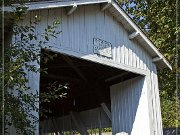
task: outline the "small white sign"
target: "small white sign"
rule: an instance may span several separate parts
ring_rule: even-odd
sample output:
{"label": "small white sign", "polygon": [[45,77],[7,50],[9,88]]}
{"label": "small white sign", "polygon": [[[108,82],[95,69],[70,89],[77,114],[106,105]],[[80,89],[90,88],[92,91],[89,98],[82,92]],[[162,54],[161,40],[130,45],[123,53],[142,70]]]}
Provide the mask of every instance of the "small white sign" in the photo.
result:
{"label": "small white sign", "polygon": [[105,57],[112,58],[112,44],[109,42],[102,40],[98,38],[94,38],[93,41],[93,49],[94,53]]}

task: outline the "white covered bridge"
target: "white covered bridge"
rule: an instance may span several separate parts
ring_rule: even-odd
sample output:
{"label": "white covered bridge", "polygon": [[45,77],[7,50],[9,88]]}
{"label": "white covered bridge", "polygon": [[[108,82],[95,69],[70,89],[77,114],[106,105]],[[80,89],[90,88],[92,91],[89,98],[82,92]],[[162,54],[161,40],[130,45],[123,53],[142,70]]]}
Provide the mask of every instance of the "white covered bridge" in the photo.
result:
{"label": "white covered bridge", "polygon": [[66,82],[70,83],[70,89],[66,98],[56,102],[50,108],[54,111],[50,119],[42,119],[37,126],[40,129],[36,131],[36,135],[40,134],[51,133],[62,134],[66,132],[78,131],[80,134],[85,135],[89,134],[89,130],[98,128],[100,135],[103,128],[107,128],[112,127],[112,134],[115,135],[119,133],[125,132],[129,135],[162,135],[162,125],[160,104],[158,84],[157,73],[157,69],[167,68],[172,68],[166,60],[153,44],[129,17],[114,0],[66,0],[62,1],[51,1],[35,2],[27,4],[29,8],[29,15],[26,21],[30,21],[33,16],[38,15],[42,17],[38,27],[36,28],[37,32],[42,32],[46,26],[52,24],[55,19],[60,19],[60,28],[61,34],[55,39],[50,40],[51,44],[50,50],[52,54],[57,54],[57,56],[53,61],[49,61],[47,65],[39,65],[48,69],[48,75],[42,75],[33,73],[29,78],[33,88],[41,92],[46,89],[46,85],[51,81]]}

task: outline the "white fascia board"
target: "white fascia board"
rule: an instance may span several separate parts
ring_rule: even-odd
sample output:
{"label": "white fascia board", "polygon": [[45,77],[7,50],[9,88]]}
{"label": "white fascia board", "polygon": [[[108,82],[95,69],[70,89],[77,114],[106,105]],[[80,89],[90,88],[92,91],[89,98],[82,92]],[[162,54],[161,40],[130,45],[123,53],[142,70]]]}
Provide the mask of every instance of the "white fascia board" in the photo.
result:
{"label": "white fascia board", "polygon": [[158,50],[153,44],[145,35],[140,29],[132,20],[119,6],[116,2],[112,1],[112,3],[111,1],[112,5],[120,14],[129,24],[132,28],[134,28],[135,31],[138,32],[141,37],[147,44],[152,50],[155,54],[157,54],[158,57],[162,58],[162,60],[167,67],[171,69],[172,69],[171,65],[169,63],[166,59]]}
{"label": "white fascia board", "polygon": [[[112,2],[109,0],[80,0],[78,1],[46,1],[38,2],[26,3],[25,5],[28,9],[29,11],[34,10],[46,9],[55,8],[64,7],[73,6],[74,4],[79,5],[83,5],[94,4],[103,3]],[[11,6],[3,8],[6,10],[4,11],[11,12],[15,11],[16,7],[21,6],[18,4],[14,4]]]}
{"label": "white fascia board", "polygon": [[134,32],[130,34],[129,37],[130,40],[133,39],[139,35],[141,35],[137,32]]}

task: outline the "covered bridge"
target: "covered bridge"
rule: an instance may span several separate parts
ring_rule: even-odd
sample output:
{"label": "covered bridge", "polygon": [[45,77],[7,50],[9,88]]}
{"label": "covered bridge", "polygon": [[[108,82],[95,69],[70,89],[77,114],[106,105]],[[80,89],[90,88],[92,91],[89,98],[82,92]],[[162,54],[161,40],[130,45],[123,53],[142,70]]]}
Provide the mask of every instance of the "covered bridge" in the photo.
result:
{"label": "covered bridge", "polygon": [[29,10],[28,17],[23,23],[28,23],[36,15],[41,16],[41,20],[36,28],[37,33],[43,30],[47,25],[51,25],[55,19],[60,19],[60,26],[59,30],[62,31],[56,39],[50,39],[51,45],[49,49],[52,55],[57,53],[57,57],[53,61],[49,61],[46,65],[41,64],[40,66],[48,68],[48,75],[44,75],[32,73],[29,77],[31,86],[40,92],[46,89],[47,84],[52,81],[67,82],[70,84],[70,91],[66,98],[56,103],[52,109],[55,110],[51,119],[42,119],[37,126],[40,129],[36,131],[36,135],[49,133],[64,134],[67,132],[77,131],[82,135],[87,135],[91,129],[98,129],[99,134],[101,134],[102,129],[112,127],[112,135],[124,132],[130,135],[162,135],[162,125],[160,104],[157,73],[157,69],[171,68],[168,62],[142,31],[119,6],[114,0],[71,0],[55,1],[45,1],[28,3]]}

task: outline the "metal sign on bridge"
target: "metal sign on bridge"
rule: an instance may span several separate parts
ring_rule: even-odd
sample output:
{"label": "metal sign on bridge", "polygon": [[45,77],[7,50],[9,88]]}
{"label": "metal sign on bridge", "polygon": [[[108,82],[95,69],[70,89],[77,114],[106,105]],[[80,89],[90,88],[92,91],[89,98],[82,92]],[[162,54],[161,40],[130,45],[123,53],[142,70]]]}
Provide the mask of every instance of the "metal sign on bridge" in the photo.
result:
{"label": "metal sign on bridge", "polygon": [[93,38],[93,49],[94,53],[99,55],[102,56],[109,58],[112,58],[112,44],[109,42],[102,40],[98,38]]}

